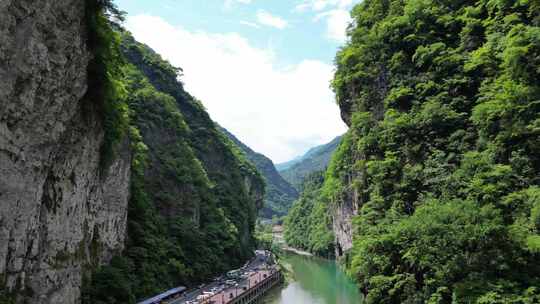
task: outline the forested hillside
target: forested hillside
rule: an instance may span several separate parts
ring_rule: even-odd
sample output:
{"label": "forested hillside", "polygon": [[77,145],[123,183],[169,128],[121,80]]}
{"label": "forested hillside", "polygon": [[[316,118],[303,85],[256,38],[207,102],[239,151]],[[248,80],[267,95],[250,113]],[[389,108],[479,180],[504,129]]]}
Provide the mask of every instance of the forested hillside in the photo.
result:
{"label": "forested hillside", "polygon": [[321,171],[325,170],[328,165],[333,153],[337,148],[343,137],[338,136],[329,143],[312,148],[302,156],[292,161],[278,165],[281,176],[288,182],[295,187],[298,191],[302,191],[302,186],[306,177],[315,172]]}
{"label": "forested hillside", "polygon": [[40,1],[10,1],[0,4],[0,74],[6,82],[0,90],[0,123],[2,127],[0,156],[0,303],[29,303],[60,304],[85,303],[129,304],[179,285],[192,286],[217,274],[237,267],[253,256],[255,221],[263,203],[264,179],[234,143],[218,130],[200,102],[185,91],[180,81],[181,69],[174,67],[149,48],[135,41],[119,24],[123,15],[110,0]]}
{"label": "forested hillside", "polygon": [[248,160],[252,162],[264,178],[266,183],[264,202],[264,206],[258,215],[263,218],[270,219],[274,216],[280,217],[286,215],[293,202],[298,198],[298,191],[290,185],[277,171],[272,161],[264,155],[254,151],[225,129],[220,126],[220,129],[245,155]]}
{"label": "forested hillside", "polygon": [[[344,120],[350,127],[327,171],[324,188],[333,213],[338,248],[346,250],[342,259],[367,296],[366,303],[539,303],[540,297],[540,126],[540,2],[533,0],[508,1],[500,0],[453,1],[416,0],[365,0],[352,11],[353,23],[348,31],[349,41],[338,53],[336,59],[337,70],[333,84]],[[343,215],[350,211],[355,215],[352,223]],[[352,249],[347,242],[347,236],[353,239]]]}
{"label": "forested hillside", "polygon": [[295,201],[292,207],[289,211],[284,222],[284,237],[286,242],[289,246],[311,252],[311,253],[329,258],[334,256],[334,236],[331,229],[332,225],[328,207],[321,196],[321,188],[324,182],[324,172],[321,171],[312,173],[305,178],[302,187],[303,191],[299,199]]}
{"label": "forested hillside", "polygon": [[175,68],[146,46],[136,42],[128,32],[112,33],[120,40],[120,53],[126,60],[121,67],[119,82],[125,90],[125,105],[129,119],[129,132],[134,153],[132,182],[128,216],[128,237],[125,251],[113,259],[111,265],[103,267],[94,274],[86,290],[84,301],[88,303],[129,303],[178,285],[193,285],[215,274],[242,264],[253,254],[254,245],[253,232],[258,209],[263,205],[264,181],[256,169],[237,148],[214,124],[200,103],[186,92],[177,78],[181,70]]}
{"label": "forested hillside", "polygon": [[330,142],[310,149],[307,153],[295,160],[282,164],[280,174],[294,185],[301,193],[300,198],[294,202],[284,221],[284,237],[286,242],[289,246],[307,251],[319,256],[330,257],[335,257],[334,235],[332,232],[332,219],[329,213],[329,207],[325,196],[322,187],[324,183],[326,169],[333,154],[342,140],[341,135]]}

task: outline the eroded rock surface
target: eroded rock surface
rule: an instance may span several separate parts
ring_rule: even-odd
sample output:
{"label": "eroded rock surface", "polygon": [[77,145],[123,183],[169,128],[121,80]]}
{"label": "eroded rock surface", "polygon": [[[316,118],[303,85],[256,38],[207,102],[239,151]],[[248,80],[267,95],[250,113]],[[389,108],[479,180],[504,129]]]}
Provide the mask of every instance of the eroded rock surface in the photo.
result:
{"label": "eroded rock surface", "polygon": [[116,160],[104,170],[100,166],[100,148],[103,141],[102,119],[93,101],[85,98],[87,91],[87,68],[90,58],[86,43],[85,0],[0,0],[0,287],[21,294],[16,302],[41,303],[77,303],[80,299],[80,287],[85,266],[108,261],[113,253],[122,249],[125,235],[130,168],[129,143],[125,142]]}

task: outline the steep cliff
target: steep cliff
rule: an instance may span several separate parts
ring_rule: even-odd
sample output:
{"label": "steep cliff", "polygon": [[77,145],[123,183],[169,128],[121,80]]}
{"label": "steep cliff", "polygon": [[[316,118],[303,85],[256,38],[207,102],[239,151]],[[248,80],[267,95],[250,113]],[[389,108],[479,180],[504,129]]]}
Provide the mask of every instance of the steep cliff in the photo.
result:
{"label": "steep cliff", "polygon": [[336,250],[366,295],[366,303],[532,303],[540,300],[540,220],[540,182],[539,178],[540,114],[539,100],[540,12],[537,1],[497,1],[365,0],[351,11],[354,21],[348,31],[349,40],[336,57],[337,70],[333,83],[344,121],[351,127],[335,154],[327,173],[324,187],[328,204],[333,211],[333,220],[337,243]]}
{"label": "steep cliff", "polygon": [[254,244],[253,234],[257,211],[263,205],[264,181],[255,168],[215,126],[201,104],[187,93],[177,79],[178,71],[147,47],[138,43],[112,23],[118,15],[112,2],[95,0],[25,1],[8,1],[0,3],[0,211],[0,303],[133,303],[138,299],[174,286],[193,284],[214,274],[241,264],[251,255]]}
{"label": "steep cliff", "polygon": [[79,300],[84,268],[88,266],[106,262],[124,247],[130,175],[130,156],[127,139],[122,139],[116,155],[104,169],[101,165],[101,148],[104,142],[104,131],[102,101],[86,93],[91,80],[87,70],[95,57],[86,40],[92,34],[85,21],[98,11],[86,9],[85,0],[49,1],[6,1],[0,3],[0,145],[0,288],[0,299],[17,294],[17,303],[75,303]]}
{"label": "steep cliff", "polygon": [[129,108],[130,130],[134,152],[132,192],[129,207],[126,249],[122,254],[115,257],[110,265],[102,267],[95,272],[84,293],[84,303],[130,303],[179,285],[192,286],[214,275],[243,264],[252,254],[255,245],[253,235],[257,212],[263,206],[264,180],[256,169],[239,150],[217,127],[203,108],[202,104],[185,91],[181,82],[177,80],[180,70],[172,66],[148,47],[135,41],[129,33],[123,32],[121,36],[121,50],[128,62],[123,69],[123,83],[127,92],[126,102]]}
{"label": "steep cliff", "polygon": [[264,200],[264,208],[258,213],[261,217],[269,219],[277,215],[278,217],[286,215],[294,200],[298,199],[298,193],[295,188],[284,179],[277,171],[272,161],[268,157],[254,151],[235,137],[235,136],[223,128],[220,128],[223,133],[237,146],[238,146],[245,155],[248,160],[252,162],[264,178],[266,183],[266,188]]}
{"label": "steep cliff", "polygon": [[[251,236],[257,210],[263,207],[264,182],[259,172],[238,150],[237,146],[221,133],[208,114],[201,103],[184,90],[182,83],[177,80],[179,69],[174,68],[151,49],[135,41],[129,34],[125,33],[122,40],[123,54],[139,73],[131,71],[127,73],[128,88],[131,93],[129,105],[135,117],[134,124],[140,130],[144,143],[151,149],[155,147],[159,152],[180,153],[176,151],[165,151],[171,143],[181,141],[193,152],[193,162],[202,165],[201,172],[210,183],[210,189],[196,189],[202,193],[211,190],[218,205],[226,211],[227,217],[231,218],[239,230],[243,254],[237,258],[251,254],[252,241]],[[166,126],[161,130],[149,130],[162,121],[161,117],[152,115],[152,108],[149,104],[159,102],[148,96],[142,84],[147,80],[151,89],[157,90],[157,96],[168,101],[162,101],[164,109],[155,114],[159,115],[166,114],[171,115],[170,126]],[[173,128],[183,129],[184,134],[176,139],[167,137]],[[149,165],[149,168],[160,168],[168,164],[163,156],[159,155],[162,159],[160,165]],[[163,176],[148,176],[149,180],[158,180]],[[176,187],[182,187],[185,180],[178,180]],[[166,190],[168,186],[160,185],[160,190]],[[177,201],[178,197],[172,195],[172,201]],[[189,169],[185,173],[193,173]],[[148,118],[140,118],[144,115]]]}

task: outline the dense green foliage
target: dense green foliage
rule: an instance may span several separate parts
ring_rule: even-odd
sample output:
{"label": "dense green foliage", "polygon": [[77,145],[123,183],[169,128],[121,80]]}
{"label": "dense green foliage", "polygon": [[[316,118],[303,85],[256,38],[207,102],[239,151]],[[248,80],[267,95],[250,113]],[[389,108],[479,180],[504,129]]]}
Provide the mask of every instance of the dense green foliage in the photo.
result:
{"label": "dense green foliage", "polygon": [[273,241],[273,236],[272,225],[268,223],[264,223],[259,220],[257,223],[255,231],[255,238],[257,242],[257,249],[273,250],[274,240]]}
{"label": "dense green foliage", "polygon": [[357,280],[369,303],[538,303],[540,299],[540,171],[540,67],[540,3],[535,0],[509,1],[505,0],[449,1],[419,0],[366,0],[353,9],[354,24],[349,28],[350,41],[336,56],[337,70],[333,84],[343,116],[350,128],[328,171],[324,190],[335,205],[355,194],[361,203],[359,214],[355,220],[354,245],[346,260],[350,272]]}
{"label": "dense green foliage", "polygon": [[88,65],[88,89],[85,98],[87,107],[97,107],[102,115],[105,133],[104,140],[101,150],[101,160],[103,169],[114,159],[115,150],[127,131],[129,122],[127,110],[125,89],[122,83],[122,74],[121,70],[125,62],[120,50],[120,38],[118,33],[113,30],[114,24],[110,20],[118,20],[123,18],[122,12],[109,0],[87,0],[85,6],[86,23],[88,28],[87,45],[93,56]]}
{"label": "dense green foliage", "polygon": [[[7,292],[5,288],[0,288],[0,304],[15,304],[15,296]],[[3,282],[0,284],[4,284]]]}
{"label": "dense green foliage", "polygon": [[299,191],[302,191],[303,182],[306,177],[315,172],[322,171],[326,169],[334,152],[341,141],[341,136],[334,139],[329,143],[312,148],[306,154],[295,160],[280,165],[279,172],[284,179],[292,185]]}
{"label": "dense green foliage", "polygon": [[242,264],[252,255],[255,244],[254,233],[257,211],[261,203],[257,199],[264,194],[264,181],[252,164],[247,161],[237,147],[218,130],[200,103],[188,94],[177,80],[179,71],[146,46],[138,43],[127,33],[117,33],[121,39],[121,50],[127,61],[121,68],[121,86],[125,88],[126,94],[124,101],[129,112],[129,133],[132,155],[131,195],[128,212],[128,235],[125,252],[113,258],[110,264],[102,266],[87,279],[83,295],[83,303],[130,303],[180,285],[191,286],[212,276]]}
{"label": "dense green foliage", "polygon": [[312,173],[306,177],[303,187],[303,191],[299,199],[295,201],[284,222],[284,237],[287,244],[295,248],[306,250],[320,256],[330,257],[334,255],[334,237],[332,233],[331,220],[326,202],[321,196],[321,187],[324,181],[324,176],[322,171]]}
{"label": "dense green foliage", "polygon": [[270,159],[263,155],[254,151],[239,140],[232,134],[225,129],[221,128],[222,132],[237,146],[241,149],[247,159],[252,162],[264,178],[266,183],[266,188],[264,200],[264,208],[259,212],[259,216],[263,218],[269,219],[275,216],[280,217],[285,215],[291,206],[294,200],[298,199],[298,193],[277,171],[273,163]]}

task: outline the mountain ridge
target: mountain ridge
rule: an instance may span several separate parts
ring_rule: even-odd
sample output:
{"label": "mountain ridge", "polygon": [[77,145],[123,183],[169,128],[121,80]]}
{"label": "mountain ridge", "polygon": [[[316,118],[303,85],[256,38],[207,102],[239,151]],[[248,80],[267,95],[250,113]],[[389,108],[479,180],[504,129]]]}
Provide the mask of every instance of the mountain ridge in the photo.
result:
{"label": "mountain ridge", "polygon": [[259,215],[264,218],[271,218],[274,216],[284,216],[287,212],[293,203],[299,196],[297,190],[287,181],[281,176],[275,167],[273,161],[264,155],[253,150],[248,146],[242,142],[234,135],[224,128],[218,125],[218,128],[238,146],[245,154],[248,160],[252,162],[266,180],[265,203]]}
{"label": "mountain ridge", "polygon": [[280,169],[279,172],[281,176],[300,192],[301,192],[304,179],[312,173],[326,169],[329,163],[333,153],[336,150],[342,139],[343,135],[335,137],[331,142],[310,148],[304,155],[298,157],[291,161],[279,164]]}

